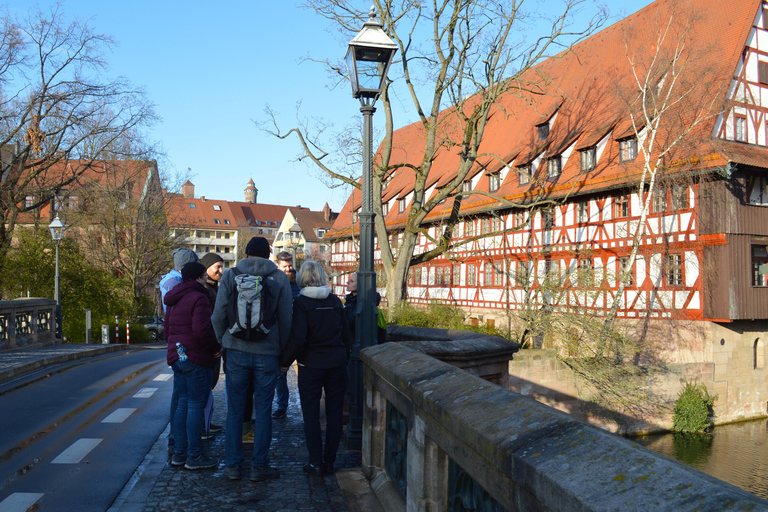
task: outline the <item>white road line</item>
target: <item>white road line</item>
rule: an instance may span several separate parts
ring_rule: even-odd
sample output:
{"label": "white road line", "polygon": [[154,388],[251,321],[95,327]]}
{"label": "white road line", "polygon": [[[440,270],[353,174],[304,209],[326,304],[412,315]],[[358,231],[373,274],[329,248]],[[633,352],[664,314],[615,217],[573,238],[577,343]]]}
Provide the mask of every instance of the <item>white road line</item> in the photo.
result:
{"label": "white road line", "polygon": [[148,398],[152,396],[158,389],[159,388],[155,388],[149,387],[147,388],[142,388],[132,397],[135,398]]}
{"label": "white road line", "polygon": [[170,380],[173,376],[173,374],[159,374],[152,380],[157,381],[166,381]]}
{"label": "white road line", "polygon": [[131,414],[137,410],[136,408],[118,408],[112,413],[104,419],[103,418],[102,423],[121,423],[127,419]]}
{"label": "white road line", "polygon": [[52,464],[74,464],[78,463],[94,448],[103,440],[101,439],[94,439],[84,438],[77,441],[58,456],[52,461]]}
{"label": "white road line", "polygon": [[13,493],[0,503],[0,512],[25,512],[37,502],[44,494],[42,493]]}

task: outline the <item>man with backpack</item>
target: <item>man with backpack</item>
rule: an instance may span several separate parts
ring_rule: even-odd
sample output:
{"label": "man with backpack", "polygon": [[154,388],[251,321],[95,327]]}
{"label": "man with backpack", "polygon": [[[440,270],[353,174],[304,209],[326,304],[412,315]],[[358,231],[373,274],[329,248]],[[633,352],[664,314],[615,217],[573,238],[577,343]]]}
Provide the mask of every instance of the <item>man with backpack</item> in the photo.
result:
{"label": "man with backpack", "polygon": [[272,433],[271,409],[278,372],[278,358],[290,335],[292,315],[292,295],[287,276],[269,259],[270,249],[268,241],[262,237],[253,237],[246,246],[246,257],[233,268],[225,271],[221,279],[212,319],[213,326],[220,343],[226,351],[226,390],[228,407],[225,434],[225,476],[232,480],[240,479],[243,462],[242,441],[244,416],[249,383],[253,382],[254,396],[253,413],[254,443],[250,479],[256,482],[280,477],[279,471],[269,465],[269,451]]}

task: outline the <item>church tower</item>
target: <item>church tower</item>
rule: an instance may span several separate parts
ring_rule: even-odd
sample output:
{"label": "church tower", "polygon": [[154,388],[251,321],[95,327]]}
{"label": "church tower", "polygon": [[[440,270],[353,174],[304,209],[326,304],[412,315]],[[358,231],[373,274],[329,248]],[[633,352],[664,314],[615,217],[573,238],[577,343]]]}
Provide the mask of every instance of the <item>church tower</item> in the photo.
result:
{"label": "church tower", "polygon": [[257,202],[257,196],[258,192],[252,179],[250,179],[245,190],[245,202],[253,204]]}

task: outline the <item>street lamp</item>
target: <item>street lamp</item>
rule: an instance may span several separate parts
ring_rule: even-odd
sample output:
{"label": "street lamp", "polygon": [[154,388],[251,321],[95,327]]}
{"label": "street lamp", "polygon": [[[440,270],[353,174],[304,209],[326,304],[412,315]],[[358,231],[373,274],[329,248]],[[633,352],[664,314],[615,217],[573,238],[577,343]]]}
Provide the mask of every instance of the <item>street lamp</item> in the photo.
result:
{"label": "street lamp", "polygon": [[63,341],[62,324],[61,304],[60,289],[59,256],[59,246],[66,228],[65,224],[62,222],[57,213],[56,217],[49,225],[51,236],[56,245],[55,262],[55,288],[56,312],[56,338]]}
{"label": "street lamp", "polygon": [[350,423],[346,433],[346,444],[348,449],[358,449],[362,448],[363,394],[363,374],[359,351],[376,343],[377,333],[375,294],[376,275],[374,269],[374,214],[372,210],[372,116],[375,111],[374,104],[384,89],[387,72],[397,48],[396,44],[388,37],[381,23],[377,22],[375,10],[371,8],[369,18],[360,31],[349,43],[346,59],[354,98],[359,99],[364,120],[362,202],[359,217],[359,234],[360,246],[357,294],[355,343],[350,360],[351,391],[350,404]]}
{"label": "street lamp", "polygon": [[301,240],[302,231],[296,222],[289,229],[289,234],[290,238],[294,264],[297,264],[296,247],[297,243]]}

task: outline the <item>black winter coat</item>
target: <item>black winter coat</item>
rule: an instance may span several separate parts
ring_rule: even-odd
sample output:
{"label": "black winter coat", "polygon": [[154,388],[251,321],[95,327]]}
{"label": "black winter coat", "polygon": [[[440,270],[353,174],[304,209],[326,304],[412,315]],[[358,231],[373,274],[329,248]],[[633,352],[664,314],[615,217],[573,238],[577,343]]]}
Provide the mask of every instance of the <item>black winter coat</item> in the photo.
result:
{"label": "black winter coat", "polygon": [[349,331],[342,303],[336,295],[329,294],[324,298],[311,298],[301,293],[293,302],[293,324],[290,338],[280,357],[280,366],[285,367],[290,366],[294,360],[307,367],[319,369],[327,369],[336,368],[345,364],[352,349],[353,340]]}

